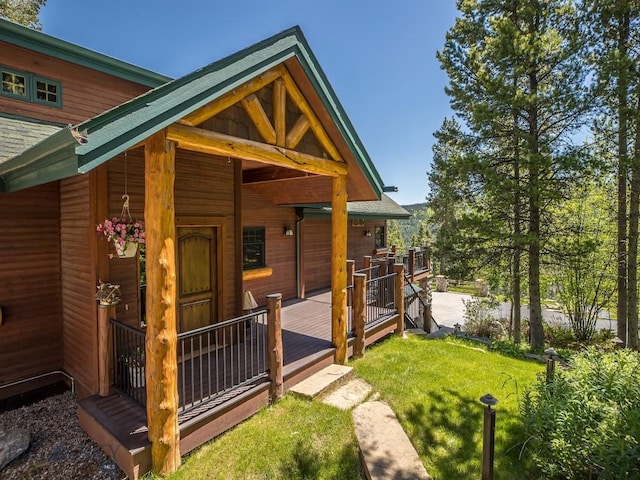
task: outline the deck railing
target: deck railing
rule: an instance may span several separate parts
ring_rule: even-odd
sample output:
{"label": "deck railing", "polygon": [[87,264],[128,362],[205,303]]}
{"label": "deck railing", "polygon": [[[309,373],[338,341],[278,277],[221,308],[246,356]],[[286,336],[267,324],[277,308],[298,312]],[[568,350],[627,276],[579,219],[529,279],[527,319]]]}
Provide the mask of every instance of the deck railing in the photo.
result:
{"label": "deck railing", "polygon": [[[268,376],[269,368],[268,364],[267,309],[198,329],[178,334],[177,342],[179,411],[186,412],[201,404],[215,399]],[[142,406],[146,406],[145,373],[145,332],[131,327],[115,320],[111,320],[113,331],[113,359],[114,371],[113,386],[117,390],[133,399]]]}
{"label": "deck railing", "polygon": [[112,319],[111,324],[113,328],[113,350],[114,354],[113,359],[114,372],[113,381],[114,388],[125,394],[133,399],[141,405],[146,406],[145,373],[145,333],[142,331]]}
{"label": "deck railing", "polygon": [[215,399],[243,386],[253,383],[268,376],[267,347],[267,310],[260,311],[195,330],[179,334],[177,349],[178,356],[179,406],[181,412],[187,411],[201,404]]}
{"label": "deck railing", "polygon": [[394,315],[398,312],[395,303],[395,280],[396,274],[392,273],[381,277],[371,279],[366,282],[365,322],[365,328],[371,328],[381,321]]}

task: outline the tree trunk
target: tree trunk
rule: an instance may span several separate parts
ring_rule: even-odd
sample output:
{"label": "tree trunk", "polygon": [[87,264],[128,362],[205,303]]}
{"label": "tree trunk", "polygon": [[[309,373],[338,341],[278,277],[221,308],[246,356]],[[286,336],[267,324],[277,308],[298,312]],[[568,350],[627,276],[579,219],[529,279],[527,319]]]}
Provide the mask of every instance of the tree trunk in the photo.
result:
{"label": "tree trunk", "polygon": [[[638,128],[640,117],[636,112],[635,118],[636,128],[634,143],[634,149],[631,167],[630,201],[629,208],[629,228],[628,249],[627,266],[628,270],[627,277],[628,302],[627,306],[628,312],[627,330],[628,334],[627,341],[628,348],[638,350],[638,287],[637,283],[638,263],[638,237],[640,209],[640,128]],[[638,101],[637,112],[640,112],[640,95]]]}
{"label": "tree trunk", "polygon": [[[618,186],[617,237],[617,253],[618,267],[617,290],[618,294],[617,317],[617,336],[627,345],[627,317],[628,313],[627,296],[628,289],[627,282],[627,260],[626,256],[627,244],[627,170],[628,158],[627,143],[628,113],[627,103],[628,83],[626,64],[622,63],[619,68],[617,92],[618,100],[618,170],[617,174]],[[618,34],[618,47],[620,58],[625,59],[627,55],[627,45],[629,33],[629,16],[623,13],[620,19],[620,28]]]}

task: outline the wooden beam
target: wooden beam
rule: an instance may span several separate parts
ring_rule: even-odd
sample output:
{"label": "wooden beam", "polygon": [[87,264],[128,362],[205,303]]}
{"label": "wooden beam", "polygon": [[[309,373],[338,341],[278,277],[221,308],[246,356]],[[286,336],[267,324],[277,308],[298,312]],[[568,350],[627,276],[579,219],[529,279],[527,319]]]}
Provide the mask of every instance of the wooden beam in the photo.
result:
{"label": "wooden beam", "polygon": [[251,94],[241,100],[241,103],[260,134],[265,141],[270,144],[275,144],[276,140],[276,133],[271,123],[258,98],[255,94]]}
{"label": "wooden beam", "polygon": [[277,78],[274,83],[273,100],[273,112],[276,136],[276,146],[285,147],[286,135],[286,89],[281,78]]}
{"label": "wooden beam", "polygon": [[195,126],[225,110],[237,103],[243,98],[258,91],[277,79],[281,77],[284,67],[272,69],[239,86],[215,100],[184,117],[180,122],[187,125]]}
{"label": "wooden beam", "polygon": [[331,216],[332,223],[331,258],[332,321],[332,343],[336,349],[335,358],[335,363],[344,365],[347,361],[347,274],[346,270],[347,260],[347,181],[346,176],[340,176],[332,179],[332,200],[331,205],[332,209]]}
{"label": "wooden beam", "polygon": [[342,159],[337,149],[324,129],[324,128],[296,84],[292,77],[285,71],[282,77],[288,93],[292,100],[304,115],[308,117],[311,129],[320,143],[332,159],[340,162]]}
{"label": "wooden beam", "polygon": [[309,128],[310,124],[307,116],[303,114],[299,116],[296,122],[293,126],[289,132],[286,137],[286,148],[295,149],[296,147],[302,139]]}
{"label": "wooden beam", "polygon": [[272,294],[267,296],[267,304],[268,316],[267,325],[268,347],[268,361],[270,385],[270,402],[274,403],[278,401],[282,398],[284,392],[283,369],[283,352],[282,333],[281,308],[282,294]]}
{"label": "wooden beam", "polygon": [[404,336],[404,286],[405,282],[404,271],[404,267],[403,263],[393,264],[393,270],[396,275],[395,280],[395,301],[398,317],[397,322],[396,335],[401,337]]}
{"label": "wooden beam", "polygon": [[244,184],[257,183],[261,183],[281,180],[285,180],[309,176],[309,173],[276,166],[270,166],[264,168],[245,170],[242,175],[242,180]]}
{"label": "wooden beam", "polygon": [[278,165],[306,172],[334,177],[347,175],[347,164],[321,158],[276,146],[230,136],[211,131],[183,125],[175,124],[168,127],[167,138],[177,143],[180,148],[204,153],[231,157],[274,165]]}
{"label": "wooden beam", "polygon": [[147,323],[146,332],[146,381],[148,436],[151,443],[152,469],[161,476],[166,476],[176,471],[180,464],[178,416],[176,303],[175,232],[174,184],[175,180],[175,145],[166,139],[166,131],[162,130],[148,139],[145,146],[145,208],[147,293],[146,298]]}

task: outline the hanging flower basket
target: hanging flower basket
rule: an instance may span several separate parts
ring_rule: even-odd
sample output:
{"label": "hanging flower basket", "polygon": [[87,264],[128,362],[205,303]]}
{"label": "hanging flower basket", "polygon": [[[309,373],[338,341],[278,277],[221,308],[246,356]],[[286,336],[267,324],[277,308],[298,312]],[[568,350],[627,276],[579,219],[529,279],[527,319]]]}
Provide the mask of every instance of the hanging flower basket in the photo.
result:
{"label": "hanging flower basket", "polygon": [[[145,239],[144,222],[134,220],[130,217],[128,204],[129,200],[128,195],[122,195],[125,200],[121,216],[108,219],[97,225],[96,229],[97,233],[107,239],[108,242],[113,242],[118,258],[129,258],[136,256],[137,248],[139,243],[145,243]],[[109,252],[109,258],[114,258],[114,254]]]}

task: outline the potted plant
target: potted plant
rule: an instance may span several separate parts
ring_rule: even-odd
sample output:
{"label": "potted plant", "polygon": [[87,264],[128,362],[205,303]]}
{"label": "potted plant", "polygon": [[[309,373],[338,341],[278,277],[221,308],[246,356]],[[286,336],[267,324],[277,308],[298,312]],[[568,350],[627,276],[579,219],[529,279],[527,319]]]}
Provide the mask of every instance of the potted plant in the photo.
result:
{"label": "potted plant", "polygon": [[[106,238],[108,242],[113,242],[118,257],[123,258],[132,257],[136,255],[138,244],[145,244],[145,239],[144,222],[129,219],[113,217],[97,225],[96,229],[98,234]],[[114,258],[114,254],[109,252],[109,258]]]}
{"label": "potted plant", "polygon": [[95,298],[99,301],[100,305],[114,305],[120,302],[120,285],[116,285],[108,283],[100,282],[97,288],[97,292]]}

